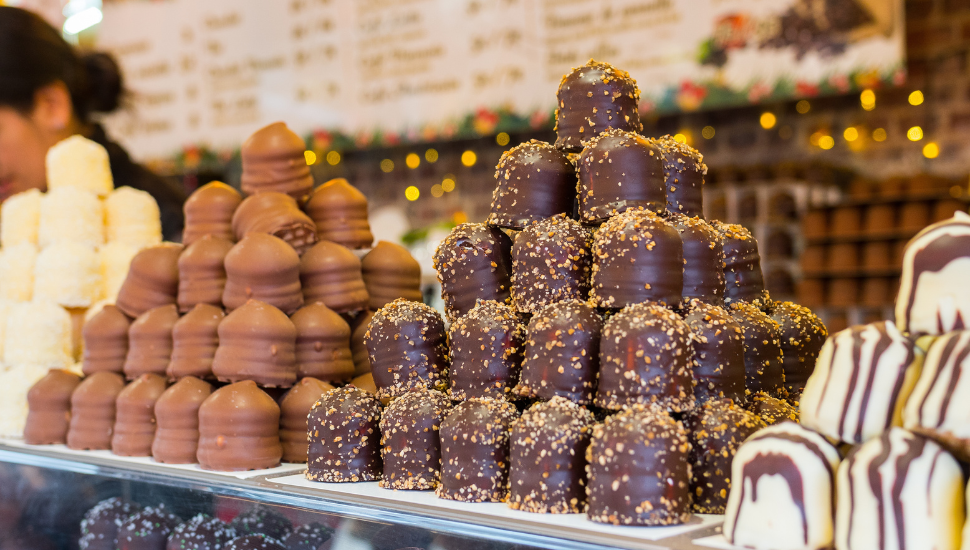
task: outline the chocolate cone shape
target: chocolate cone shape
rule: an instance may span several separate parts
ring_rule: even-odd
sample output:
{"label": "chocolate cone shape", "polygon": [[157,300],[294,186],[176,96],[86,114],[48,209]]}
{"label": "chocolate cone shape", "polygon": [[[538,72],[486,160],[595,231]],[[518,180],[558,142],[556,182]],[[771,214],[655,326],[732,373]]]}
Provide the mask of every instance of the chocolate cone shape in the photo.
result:
{"label": "chocolate cone shape", "polygon": [[271,304],[289,315],[303,305],[303,295],[300,284],[300,258],[293,248],[277,237],[261,233],[254,233],[245,237],[230,250],[225,259],[227,281],[222,300],[224,306],[229,312],[241,306],[251,299],[259,300]]}
{"label": "chocolate cone shape", "polygon": [[66,444],[71,415],[71,396],[82,380],[79,376],[65,370],[53,369],[30,389],[27,394],[28,412],[24,433],[24,441],[31,445]]}
{"label": "chocolate cone shape", "polygon": [[237,240],[251,233],[267,233],[280,238],[292,246],[300,255],[317,241],[316,227],[313,221],[300,210],[295,200],[287,194],[267,192],[251,196],[245,199],[233,215],[233,230]]}
{"label": "chocolate cone shape", "polygon": [[371,373],[370,359],[365,342],[365,336],[370,322],[374,315],[373,311],[366,310],[359,313],[354,319],[351,325],[352,330],[351,339],[351,350],[355,367],[355,374],[358,376]]}
{"label": "chocolate cone shape", "polygon": [[104,371],[122,373],[129,346],[128,332],[132,321],[114,305],[105,305],[102,309],[83,325],[82,336],[84,344],[83,348],[82,371],[87,376]]}
{"label": "chocolate cone shape", "polygon": [[183,245],[189,246],[204,235],[211,235],[218,238],[230,240],[234,238],[231,221],[233,214],[243,199],[237,190],[222,182],[214,181],[202,186],[190,195],[183,208],[185,216],[185,226],[183,232]]}
{"label": "chocolate cone shape", "polygon": [[297,373],[298,378],[314,377],[327,381],[337,381],[348,380],[354,376],[355,369],[350,347],[351,328],[344,319],[321,303],[304,306],[290,317],[297,330],[296,351]]}
{"label": "chocolate cone shape", "polygon": [[71,419],[67,439],[67,447],[77,450],[110,450],[115,421],[116,399],[126,384],[121,374],[110,372],[98,372],[84,379],[71,396]]}
{"label": "chocolate cone shape", "polygon": [[639,132],[642,128],[638,112],[638,107],[640,92],[635,81],[626,71],[620,70],[607,63],[591,60],[562,78],[557,94],[559,108],[556,112],[556,122],[557,140],[555,146],[566,152],[576,152],[582,149],[583,142],[610,128]]}
{"label": "chocolate cone shape", "polygon": [[173,346],[171,360],[166,371],[169,378],[175,380],[188,376],[203,378],[212,378],[212,364],[218,344],[218,326],[226,315],[221,308],[207,304],[199,304],[175,323],[172,334]]}
{"label": "chocolate cone shape", "polygon": [[313,179],[304,154],[306,147],[305,142],[282,122],[276,122],[258,130],[245,141],[241,149],[242,168],[241,185],[244,192],[251,194],[266,192],[275,192],[286,193],[301,203],[305,201],[312,191]]}
{"label": "chocolate cone shape", "polygon": [[151,453],[157,462],[177,464],[197,463],[197,451],[199,440],[199,408],[213,390],[210,384],[192,376],[187,376],[168,388],[157,400],[155,406],[155,415],[157,427]]}
{"label": "chocolate cone shape", "polygon": [[220,237],[206,235],[187,247],[180,256],[178,261],[179,275],[179,287],[177,300],[180,312],[184,313],[190,310],[197,304],[210,304],[221,308],[224,289],[227,277],[224,265],[225,257],[233,246],[233,241]]}
{"label": "chocolate cone shape", "polygon": [[225,317],[218,327],[219,344],[212,365],[213,374],[221,381],[236,382],[243,380],[252,380],[262,386],[273,387],[291,387],[297,380],[297,372],[295,351],[297,332],[293,322],[280,310],[264,302],[251,300]]}
{"label": "chocolate cone shape", "polygon": [[178,288],[178,258],[183,250],[182,244],[164,243],[141,251],[132,259],[128,274],[118,294],[116,302],[117,307],[129,317],[136,318],[150,309],[163,305],[176,303]]}
{"label": "chocolate cone shape", "polygon": [[316,224],[318,239],[332,241],[352,249],[367,248],[373,241],[367,214],[367,199],[362,193],[341,177],[329,181],[318,187],[306,205],[306,211]]}
{"label": "chocolate cone shape", "polygon": [[111,446],[113,454],[123,456],[150,456],[156,431],[155,406],[157,400],[168,387],[165,376],[156,374],[142,374],[123,389],[119,394],[116,401],[116,417]]}
{"label": "chocolate cone shape", "polygon": [[171,359],[173,345],[172,334],[174,326],[179,319],[178,312],[175,304],[164,305],[148,311],[135,320],[129,330],[129,348],[124,367],[124,375],[130,380],[135,378],[142,374],[149,373],[164,375]]}
{"label": "chocolate cone shape", "polygon": [[250,379],[217,389],[204,401],[199,410],[199,428],[200,436],[197,456],[202,469],[222,471],[240,471],[271,468],[279,465],[282,453],[279,435],[280,410],[275,401]]}
{"label": "chocolate cone shape", "polygon": [[421,273],[420,266],[407,249],[402,246],[385,241],[379,241],[375,247],[362,258],[361,265],[363,278],[369,297],[369,309],[375,310],[398,298],[419,302],[423,300],[421,289]]}
{"label": "chocolate cone shape", "polygon": [[321,241],[311,248],[301,259],[300,275],[305,303],[321,302],[331,309],[339,313],[363,309],[368,305],[369,297],[362,276],[361,261],[346,247],[330,241]]}
{"label": "chocolate cone shape", "polygon": [[313,406],[325,393],[334,388],[331,384],[311,377],[307,377],[302,379],[284,395],[280,402],[281,415],[280,426],[280,438],[283,450],[283,462],[302,463],[307,462],[308,436],[308,415]]}

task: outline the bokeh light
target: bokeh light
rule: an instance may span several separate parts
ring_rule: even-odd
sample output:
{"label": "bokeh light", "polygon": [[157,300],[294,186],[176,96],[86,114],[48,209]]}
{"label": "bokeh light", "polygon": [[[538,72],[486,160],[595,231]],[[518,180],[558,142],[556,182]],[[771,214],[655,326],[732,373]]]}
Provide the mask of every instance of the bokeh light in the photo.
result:
{"label": "bokeh light", "polygon": [[771,129],[776,125],[777,121],[777,117],[773,113],[769,112],[765,112],[761,114],[759,121],[761,126],[765,129]]}
{"label": "bokeh light", "polygon": [[473,167],[477,161],[477,154],[471,150],[467,150],[462,153],[461,160],[462,164],[467,167]]}
{"label": "bokeh light", "polygon": [[420,192],[418,188],[414,186],[408,186],[405,191],[405,196],[409,201],[413,201],[417,200],[420,196]]}
{"label": "bokeh light", "polygon": [[380,162],[380,167],[383,172],[388,173],[392,172],[394,169],[394,162],[389,159],[385,159]]}
{"label": "bokeh light", "polygon": [[502,132],[496,135],[496,143],[500,146],[507,146],[510,141],[510,137],[508,133]]}
{"label": "bokeh light", "polygon": [[430,163],[434,163],[438,160],[439,156],[438,152],[434,148],[429,148],[425,153],[425,160]]}
{"label": "bokeh light", "polygon": [[924,156],[929,159],[936,159],[939,155],[939,147],[937,143],[933,142],[928,142],[923,148],[922,152]]}
{"label": "bokeh light", "polygon": [[446,175],[441,184],[442,189],[446,192],[450,192],[455,189],[456,183],[454,177],[450,175]]}
{"label": "bokeh light", "polygon": [[907,138],[912,141],[918,141],[922,140],[924,136],[922,128],[919,126],[912,126],[907,132]]}
{"label": "bokeh light", "polygon": [[712,139],[715,135],[715,128],[712,126],[705,126],[702,130],[702,136],[706,139]]}
{"label": "bokeh light", "polygon": [[406,156],[405,162],[409,169],[416,169],[420,164],[420,157],[415,153],[411,153]]}
{"label": "bokeh light", "polygon": [[811,110],[811,106],[809,101],[803,99],[796,103],[796,111],[800,114],[806,114]]}
{"label": "bokeh light", "polygon": [[911,92],[908,98],[910,105],[916,106],[921,105],[924,101],[924,96],[921,90],[916,90]]}
{"label": "bokeh light", "polygon": [[334,166],[340,163],[341,159],[340,153],[336,151],[329,151],[326,156],[326,160],[330,165]]}
{"label": "bokeh light", "polygon": [[309,150],[305,150],[304,154],[307,165],[312,165],[316,163],[317,157],[316,152]]}

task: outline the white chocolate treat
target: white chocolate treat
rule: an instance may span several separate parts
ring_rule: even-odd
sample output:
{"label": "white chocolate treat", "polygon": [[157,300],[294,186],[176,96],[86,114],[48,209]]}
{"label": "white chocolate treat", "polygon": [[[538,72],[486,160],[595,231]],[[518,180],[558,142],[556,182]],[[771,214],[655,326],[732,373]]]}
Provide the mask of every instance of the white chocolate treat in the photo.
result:
{"label": "white chocolate treat", "polygon": [[899,293],[896,301],[895,312],[896,322],[900,330],[914,335],[935,334],[970,328],[970,287],[966,284],[970,277],[970,215],[957,211],[952,218],[928,226],[909,241],[904,251]]}
{"label": "white chocolate treat", "polygon": [[43,248],[51,244],[63,242],[75,242],[95,246],[101,245],[104,240],[104,220],[102,204],[95,194],[80,188],[72,187],[64,187],[59,189],[49,191],[42,199],[38,239],[39,246]]}
{"label": "white chocolate treat", "polygon": [[63,308],[52,302],[46,301],[21,302],[9,308],[6,325],[4,350],[4,363],[8,365],[30,364],[53,368],[65,368],[75,362],[72,351],[72,327],[70,314]]}
{"label": "white chocolate treat", "polygon": [[105,201],[107,232],[107,241],[112,242],[122,242],[141,247],[141,248],[158,244],[162,242],[162,232],[159,208],[154,198],[147,192],[124,186],[115,190]]}
{"label": "white chocolate treat", "polygon": [[5,338],[5,334],[7,318],[11,308],[14,304],[14,303],[4,299],[0,299],[0,368],[4,367],[3,360],[3,346]]}
{"label": "white chocolate treat", "polygon": [[35,299],[51,301],[65,307],[87,307],[101,298],[102,291],[99,256],[95,249],[87,245],[67,242],[50,245],[43,249],[37,257],[34,279],[35,283],[34,292]]}
{"label": "white chocolate treat", "polygon": [[840,458],[838,450],[822,436],[793,422],[783,422],[758,431],[746,440],[739,448],[732,463],[732,483],[722,532],[733,545],[762,550],[797,550],[830,548],[833,540],[835,477]]}
{"label": "white chocolate treat", "polygon": [[958,462],[940,446],[929,439],[900,428],[893,428],[851,451],[838,469],[835,544],[837,550],[903,549],[908,550],[958,550],[961,543],[961,532],[964,522],[964,486],[962,473]]}
{"label": "white chocolate treat", "polygon": [[890,320],[876,323],[851,327],[829,337],[821,349],[814,371],[807,381],[800,399],[800,423],[834,439],[849,443],[858,444],[879,435],[891,426],[901,426],[903,407],[919,376],[924,355],[911,339],[903,335]]}
{"label": "white chocolate treat", "polygon": [[903,410],[903,424],[907,429],[930,436],[944,444],[947,448],[962,458],[970,458],[970,392],[970,330],[949,332],[935,339],[929,349],[923,364],[922,372]]}
{"label": "white chocolate treat", "polygon": [[4,299],[16,302],[28,301],[32,299],[34,284],[34,271],[37,255],[36,246],[30,243],[22,243],[22,244],[6,247],[0,252],[0,293]]}
{"label": "white chocolate treat", "polygon": [[21,438],[25,427],[28,411],[27,394],[31,387],[48,373],[49,368],[33,365],[17,365],[3,370],[0,374],[0,437],[15,438]]}
{"label": "white chocolate treat", "polygon": [[128,273],[131,261],[134,257],[143,247],[137,245],[119,241],[111,241],[100,248],[100,269],[102,289],[101,296],[113,303]]}
{"label": "white chocolate treat", "polygon": [[79,188],[93,193],[101,197],[107,196],[114,188],[108,153],[102,145],[75,134],[51,147],[46,156],[47,182],[49,190],[71,187]]}
{"label": "white chocolate treat", "polygon": [[42,195],[38,189],[31,189],[14,195],[4,201],[0,207],[0,243],[4,248],[23,243],[37,244],[40,214],[40,207]]}

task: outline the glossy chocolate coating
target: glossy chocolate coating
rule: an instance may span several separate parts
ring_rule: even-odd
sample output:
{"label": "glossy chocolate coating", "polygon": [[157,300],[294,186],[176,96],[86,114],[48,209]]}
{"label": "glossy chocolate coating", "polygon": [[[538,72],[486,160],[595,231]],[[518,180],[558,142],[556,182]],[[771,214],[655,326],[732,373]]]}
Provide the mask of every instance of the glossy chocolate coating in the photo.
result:
{"label": "glossy chocolate coating", "polygon": [[238,537],[232,540],[224,546],[224,550],[288,550],[281,542],[271,537],[261,534],[255,534]]}
{"label": "glossy chocolate coating", "polygon": [[741,300],[748,301],[760,306],[767,302],[768,296],[765,288],[757,242],[749,230],[740,225],[724,224],[715,220],[711,225],[721,234],[724,257],[725,293],[725,303],[729,304]]}
{"label": "glossy chocolate coating", "polygon": [[594,417],[587,409],[561,397],[554,397],[551,401],[537,403],[524,412],[512,425],[509,488],[509,506],[514,509],[540,513],[583,513],[586,507],[586,451],[591,439]]}
{"label": "glossy chocolate coating", "polygon": [[594,403],[600,407],[614,410],[637,404],[655,404],[679,413],[687,411],[694,407],[693,387],[691,372],[693,352],[690,328],[679,315],[654,303],[644,303],[627,307],[607,320],[603,328],[600,349],[600,370],[599,385]]}
{"label": "glossy chocolate coating", "polygon": [[351,324],[351,349],[355,370],[355,375],[359,376],[371,372],[370,360],[365,341],[365,336],[370,322],[374,315],[373,311],[366,310],[359,313],[353,320]]}
{"label": "glossy chocolate coating", "polygon": [[76,450],[110,450],[115,421],[116,399],[126,384],[121,374],[110,372],[99,372],[83,379],[71,396],[71,418],[67,438],[67,447]]}
{"label": "glossy chocolate coating", "polygon": [[650,140],[634,132],[611,129],[588,141],[577,163],[580,219],[585,223],[598,224],[615,215],[637,207],[659,214],[665,211],[665,193],[662,155],[660,149]]}
{"label": "glossy chocolate coating", "polygon": [[398,298],[419,302],[423,300],[421,288],[421,266],[404,246],[380,240],[374,248],[361,259],[362,276],[369,296],[368,308],[373,311]]}
{"label": "glossy chocolate coating", "polygon": [[335,482],[347,482],[370,481],[380,479],[382,473],[380,423],[382,406],[375,396],[353,386],[344,386],[330,391],[322,396],[309,412],[308,427],[309,441],[307,479],[314,481]]}
{"label": "glossy chocolate coating", "polygon": [[525,229],[517,235],[512,249],[513,269],[511,296],[513,306],[520,312],[535,312],[549,304],[569,299],[587,300],[589,294],[592,263],[592,233],[578,222],[562,214],[545,219]]}
{"label": "glossy chocolate coating", "polygon": [[291,319],[297,331],[296,350],[297,378],[312,377],[327,381],[339,381],[348,380],[354,376],[355,370],[350,344],[351,334],[350,326],[341,316],[320,303],[315,303],[303,307],[292,315]]}
{"label": "glossy chocolate coating", "polygon": [[125,387],[119,394],[116,401],[116,416],[111,445],[112,453],[121,456],[150,456],[156,430],[155,405],[158,399],[168,387],[166,378],[160,375],[147,373],[141,375]]}
{"label": "glossy chocolate coating", "polygon": [[703,195],[704,177],[707,172],[707,167],[703,160],[703,156],[695,149],[685,143],[679,142],[668,134],[653,141],[662,150],[666,192],[666,206],[668,211],[681,214],[686,216],[703,218]]}
{"label": "glossy chocolate coating", "polygon": [[276,122],[254,132],[243,144],[241,148],[242,171],[241,186],[244,192],[251,195],[266,192],[286,193],[301,203],[310,195],[313,185],[313,179],[304,154],[306,147],[305,142],[282,122]]}
{"label": "glossy chocolate coating", "polygon": [[746,406],[747,410],[760,417],[768,426],[788,421],[798,422],[800,417],[798,409],[794,407],[786,401],[769,395],[763,392],[757,392],[750,396],[749,402]]}
{"label": "glossy chocolate coating", "polygon": [[379,389],[378,396],[392,398],[400,395],[413,387],[425,387],[442,390],[446,387],[449,363],[447,338],[443,321],[437,311],[425,304],[399,299],[381,308],[369,323],[365,338],[375,383]]}
{"label": "glossy chocolate coating", "polygon": [[199,410],[203,402],[211,395],[213,388],[209,383],[192,376],[187,376],[168,388],[157,400],[155,406],[155,416],[157,427],[152,448],[152,455],[157,462],[175,464],[187,464],[196,463],[199,438]]}
{"label": "glossy chocolate coating", "polygon": [[325,183],[317,188],[305,207],[306,212],[315,221],[318,239],[337,243],[351,249],[367,248],[372,244],[373,239],[368,220],[366,196],[342,178],[336,178]]}
{"label": "glossy chocolate coating", "polygon": [[178,259],[183,250],[182,244],[164,243],[140,251],[133,258],[126,278],[119,291],[116,301],[116,306],[129,317],[136,318],[150,309],[164,305],[176,303],[177,299],[179,278]]}
{"label": "glossy chocolate coating", "polygon": [[383,475],[380,481],[380,487],[392,489],[419,490],[435,489],[440,481],[441,459],[440,427],[445,415],[451,410],[451,402],[443,392],[419,387],[390,402],[384,411],[380,423],[383,469]]}
{"label": "glossy chocolate coating", "polygon": [[220,238],[230,240],[234,238],[231,221],[233,214],[243,199],[238,191],[225,183],[214,181],[200,187],[189,196],[183,207],[185,218],[185,224],[183,232],[183,245],[189,246],[204,235],[211,235]]}
{"label": "glossy chocolate coating", "polygon": [[781,330],[779,324],[760,311],[754,304],[739,301],[731,304],[729,311],[741,327],[744,341],[745,385],[747,392],[752,393],[763,391],[775,397],[786,397],[787,393],[784,387],[784,375],[781,346]]}
{"label": "glossy chocolate coating", "polygon": [[282,544],[287,550],[329,550],[331,540],[334,533],[333,529],[319,523],[313,522],[313,523],[301,525],[295,528],[280,540]]}
{"label": "glossy chocolate coating", "polygon": [[451,364],[449,374],[449,396],[457,402],[473,397],[507,398],[518,381],[526,336],[525,327],[521,319],[511,307],[494,301],[479,301],[477,305],[464,315],[458,318],[449,328],[449,342],[451,354]]}
{"label": "glossy chocolate coating", "polygon": [[199,428],[200,436],[197,454],[198,461],[203,469],[222,471],[240,471],[270,468],[279,465],[282,454],[279,436],[280,409],[274,400],[249,379],[223,387],[213,392],[202,404],[199,410]]}
{"label": "glossy chocolate coating", "polygon": [[505,502],[508,496],[508,486],[511,428],[512,423],[518,415],[515,406],[505,400],[473,398],[457,405],[447,414],[440,427],[442,469],[440,482],[435,493],[440,498],[469,502]]}
{"label": "glossy chocolate coating", "polygon": [[236,530],[238,536],[261,534],[276,539],[283,539],[292,529],[292,522],[282,514],[269,506],[258,504],[239,514],[230,522],[230,526]]}
{"label": "glossy chocolate coating", "polygon": [[129,517],[118,529],[118,541],[117,550],[166,550],[168,538],[174,529],[181,521],[178,517],[168,511],[163,505],[156,507],[146,507],[141,511]]}
{"label": "glossy chocolate coating", "polygon": [[588,516],[592,521],[617,525],[667,525],[683,523],[689,519],[691,510],[689,452],[691,447],[684,426],[656,407],[637,405],[606,418],[605,423],[595,425],[592,441],[587,451],[588,497]]}
{"label": "glossy chocolate coating", "polygon": [[83,346],[82,371],[87,376],[104,371],[122,373],[129,346],[128,336],[131,320],[114,305],[106,305],[85,323],[82,330]]}
{"label": "glossy chocolate coating", "polygon": [[566,155],[548,143],[532,139],[504,152],[497,165],[495,176],[497,184],[492,197],[491,212],[487,220],[489,225],[507,228],[523,229],[546,218],[562,213],[572,213],[576,194],[576,172]]}
{"label": "glossy chocolate coating", "polygon": [[203,514],[198,514],[189,520],[178,525],[173,531],[168,540],[166,550],[220,550],[228,542],[237,536],[235,530],[219,519]]}
{"label": "glossy chocolate coating", "polygon": [[693,334],[692,346],[694,350],[692,376],[695,383],[694,390],[695,401],[699,405],[711,399],[722,398],[730,399],[739,404],[746,403],[745,382],[744,341],[741,325],[723,308],[696,300],[692,300],[687,304],[685,319]]}
{"label": "glossy chocolate coating", "polygon": [[186,247],[178,259],[179,277],[179,287],[177,301],[180,312],[185,313],[198,304],[208,304],[220,307],[227,277],[224,262],[226,256],[233,246],[232,240],[210,235],[205,235]]}
{"label": "glossy chocolate coating", "polygon": [[511,252],[512,240],[499,229],[476,223],[465,223],[457,226],[438,246],[434,255],[434,264],[442,289],[442,297],[448,318],[453,321],[473,307],[478,299],[506,302],[510,298],[512,266]]}
{"label": "glossy chocolate coating", "polygon": [[317,241],[316,227],[312,219],[300,210],[295,200],[287,194],[272,192],[264,192],[246,198],[235,211],[232,221],[233,230],[236,240],[240,240],[245,236],[252,233],[267,233],[280,238],[292,246],[301,255]]}
{"label": "glossy chocolate coating", "polygon": [[175,323],[172,333],[173,347],[171,359],[166,371],[167,376],[174,381],[187,376],[193,376],[201,378],[213,378],[212,363],[219,343],[217,329],[226,315],[220,307],[202,303],[197,305]]}
{"label": "glossy chocolate coating", "polygon": [[584,65],[574,69],[562,78],[557,94],[558,106],[556,113],[557,148],[566,152],[576,152],[583,148],[583,142],[610,128],[639,132],[642,128],[638,112],[640,92],[634,79],[625,71],[616,68],[609,64],[591,59]]}
{"label": "glossy chocolate coating", "polygon": [[33,445],[58,444],[66,443],[71,414],[71,396],[82,380],[79,376],[66,370],[52,369],[41,379],[31,387],[27,394],[28,412],[23,436],[25,443]]}
{"label": "glossy chocolate coating", "polygon": [[680,232],[684,257],[684,268],[682,296],[684,300],[697,299],[716,305],[723,305],[725,292],[724,257],[721,238],[717,231],[700,217],[689,218],[679,214],[669,214],[668,221]]}
{"label": "glossy chocolate coating", "polygon": [[303,295],[300,284],[300,258],[293,248],[277,237],[261,233],[254,233],[245,237],[230,250],[225,259],[227,279],[221,302],[229,312],[243,305],[250,299],[260,300],[275,306],[289,315],[303,305]]}
{"label": "glossy chocolate coating", "polygon": [[679,307],[683,285],[683,249],[679,231],[655,214],[644,210],[630,210],[612,218],[600,227],[595,237],[593,248],[594,260],[590,298],[595,306],[605,308],[620,308],[646,301],[660,302],[669,307]]}
{"label": "glossy chocolate coating", "polygon": [[307,459],[308,439],[307,441],[308,415],[313,406],[325,393],[335,388],[331,384],[311,377],[305,377],[295,384],[280,400],[280,438],[283,451],[282,461],[290,463],[305,463]]}
{"label": "glossy chocolate coating", "polygon": [[177,307],[173,303],[149,310],[137,318],[131,325],[129,329],[129,348],[124,367],[124,373],[127,379],[131,380],[145,373],[151,373],[165,375],[171,359],[173,344],[173,329],[179,318]]}
{"label": "glossy chocolate coating", "polygon": [[300,263],[300,278],[305,303],[310,304],[320,302],[338,313],[354,311],[366,308],[369,302],[369,296],[362,275],[361,260],[349,249],[339,244],[328,241],[320,241],[304,254]]}
{"label": "glossy chocolate coating", "polygon": [[297,332],[293,323],[283,312],[269,304],[251,299],[246,304],[227,315],[218,326],[219,344],[212,363],[212,373],[221,381],[236,382],[249,379],[265,387],[290,387],[296,382],[297,374],[295,349]]}
{"label": "glossy chocolate coating", "polygon": [[819,353],[828,335],[828,331],[821,319],[808,308],[791,302],[782,302],[775,307],[770,316],[779,324],[781,332],[780,342],[783,355],[783,365],[786,388],[790,396],[794,398],[801,394],[807,380],[814,370]]}
{"label": "glossy chocolate coating", "polygon": [[136,504],[118,497],[114,497],[101,501],[86,512],[80,524],[81,536],[78,542],[81,550],[117,550],[117,537],[119,528],[130,516],[139,512],[142,508]]}
{"label": "glossy chocolate coating", "polygon": [[516,395],[547,400],[558,395],[583,406],[592,404],[598,378],[600,341],[603,319],[588,303],[577,300],[567,300],[546,306],[534,314],[528,324],[525,350],[519,382],[514,391]]}

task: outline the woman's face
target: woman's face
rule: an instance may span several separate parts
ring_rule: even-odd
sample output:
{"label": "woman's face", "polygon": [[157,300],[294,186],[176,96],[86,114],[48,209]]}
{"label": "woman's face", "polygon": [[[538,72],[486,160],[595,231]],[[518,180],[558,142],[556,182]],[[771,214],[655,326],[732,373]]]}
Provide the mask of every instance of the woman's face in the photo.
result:
{"label": "woman's face", "polygon": [[34,188],[46,191],[46,178],[45,157],[50,145],[47,134],[30,116],[10,107],[0,106],[0,202],[17,193]]}

